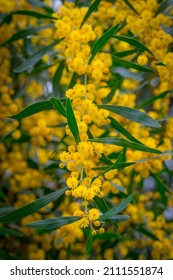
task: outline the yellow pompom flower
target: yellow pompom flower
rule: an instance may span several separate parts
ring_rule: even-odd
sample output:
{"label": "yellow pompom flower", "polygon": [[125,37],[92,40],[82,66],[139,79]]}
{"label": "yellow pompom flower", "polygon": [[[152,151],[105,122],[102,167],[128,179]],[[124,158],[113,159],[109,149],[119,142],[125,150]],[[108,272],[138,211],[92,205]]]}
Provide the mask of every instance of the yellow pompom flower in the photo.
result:
{"label": "yellow pompom flower", "polygon": [[85,228],[88,227],[89,223],[89,221],[88,217],[83,217],[79,222],[79,224],[81,228]]}
{"label": "yellow pompom flower", "polygon": [[98,209],[94,208],[93,208],[89,210],[89,219],[91,222],[95,222],[94,221],[99,219],[100,215],[100,213]]}
{"label": "yellow pompom flower", "polygon": [[68,181],[66,182],[68,187],[72,189],[75,189],[78,185],[79,182],[77,178],[75,177],[70,177],[66,180]]}
{"label": "yellow pompom flower", "polygon": [[148,60],[147,56],[142,54],[143,55],[139,55],[137,59],[138,64],[141,65],[146,65],[148,61]]}
{"label": "yellow pompom flower", "polygon": [[20,130],[15,130],[12,134],[13,139],[17,140],[20,139],[21,135],[21,134]]}

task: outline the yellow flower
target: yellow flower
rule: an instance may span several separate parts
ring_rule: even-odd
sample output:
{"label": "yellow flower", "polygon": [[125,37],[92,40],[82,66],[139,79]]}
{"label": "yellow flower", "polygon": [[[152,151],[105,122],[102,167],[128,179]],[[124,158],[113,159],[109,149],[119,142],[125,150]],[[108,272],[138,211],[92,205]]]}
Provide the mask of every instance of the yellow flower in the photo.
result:
{"label": "yellow flower", "polygon": [[100,213],[98,209],[94,208],[93,208],[89,210],[89,219],[92,223],[93,222],[96,220],[100,217]]}
{"label": "yellow flower", "polygon": [[83,217],[79,222],[79,224],[81,228],[85,228],[88,227],[89,223],[89,221],[88,217]]}
{"label": "yellow flower", "polygon": [[16,130],[12,133],[12,137],[16,140],[20,139],[21,135],[21,134],[20,130]]}
{"label": "yellow flower", "polygon": [[77,178],[75,177],[70,177],[66,180],[68,181],[66,182],[68,187],[72,189],[74,189],[78,186],[79,182]]}
{"label": "yellow flower", "polygon": [[147,56],[143,55],[139,55],[137,59],[138,64],[141,65],[146,65],[148,61],[148,60]]}

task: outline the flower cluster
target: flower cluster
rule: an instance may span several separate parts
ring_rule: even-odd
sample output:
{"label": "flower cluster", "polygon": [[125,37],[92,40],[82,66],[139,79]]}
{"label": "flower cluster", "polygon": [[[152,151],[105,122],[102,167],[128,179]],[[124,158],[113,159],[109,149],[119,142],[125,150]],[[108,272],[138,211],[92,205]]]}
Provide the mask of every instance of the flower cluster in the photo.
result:
{"label": "flower cluster", "polygon": [[[32,6],[31,1],[21,0],[8,1],[0,0],[0,11],[4,14],[20,10],[20,15],[11,14],[11,19],[5,17],[0,27],[1,34],[0,71],[0,100],[1,112],[0,125],[1,133],[0,154],[0,171],[2,187],[1,200],[2,214],[14,207],[20,207],[66,186],[65,196],[55,202],[51,202],[37,212],[22,218],[19,222],[10,224],[6,228],[11,236],[3,235],[6,224],[0,224],[3,229],[0,250],[7,253],[4,258],[51,259],[84,259],[86,239],[90,234],[93,240],[93,259],[173,259],[172,213],[173,193],[171,185],[172,175],[172,160],[169,161],[172,149],[173,129],[173,119],[170,108],[173,84],[172,19],[172,9],[169,7],[159,13],[160,1],[152,0],[129,1],[133,9],[124,0],[110,1],[101,1],[97,8],[83,21],[89,9],[82,0],[80,6],[66,0],[58,9],[53,10],[49,0],[42,1],[43,7]],[[140,119],[135,122],[116,113],[103,108],[104,105],[129,107],[133,109],[139,108],[161,124],[161,128],[148,127],[142,124]],[[111,224],[111,219],[105,220],[100,218],[108,209],[119,203],[133,192],[137,193],[135,200],[123,211],[131,218],[116,227],[116,223]],[[51,230],[29,229],[26,224],[46,219],[59,218],[80,218],[76,221]],[[56,39],[58,44],[43,54],[39,61],[30,60],[31,67],[19,74],[13,71],[20,63],[25,64],[25,57],[29,57],[50,45]],[[134,149],[100,142],[98,141],[108,137],[128,140],[134,143]],[[119,23],[119,29],[99,48],[93,57],[93,49],[105,33]],[[67,98],[70,102],[76,123],[79,141],[75,142],[74,129],[67,117]],[[3,45],[9,39],[16,33],[26,28],[28,33],[28,25],[35,33]],[[23,108],[38,102],[40,108],[23,117],[16,117]],[[135,148],[139,144],[163,152],[160,156]],[[122,163],[137,162],[125,168],[110,168],[122,156]],[[51,104],[51,97],[58,97],[62,106],[60,111]],[[32,17],[21,13],[27,10],[31,11]],[[112,119],[116,120],[119,125],[112,126]],[[33,16],[36,9],[40,16]],[[40,18],[46,12],[47,18]],[[26,240],[21,238],[21,234],[25,235]],[[98,142],[93,141],[97,138]]]}

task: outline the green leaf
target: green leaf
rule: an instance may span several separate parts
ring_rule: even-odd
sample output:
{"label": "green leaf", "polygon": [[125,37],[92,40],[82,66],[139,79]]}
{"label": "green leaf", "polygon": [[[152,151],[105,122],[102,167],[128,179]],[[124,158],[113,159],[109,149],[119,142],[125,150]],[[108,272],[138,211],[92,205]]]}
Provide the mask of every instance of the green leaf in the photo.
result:
{"label": "green leaf", "polygon": [[121,239],[121,235],[117,233],[111,232],[105,232],[101,234],[97,234],[93,237],[94,241],[95,239],[104,240],[109,240],[107,241],[111,240],[116,239]]}
{"label": "green leaf", "polygon": [[153,103],[155,101],[159,99],[161,99],[165,97],[166,95],[170,93],[170,91],[168,90],[158,95],[152,97],[146,101],[141,104],[138,105],[137,108],[142,108],[148,105]]}
{"label": "green leaf", "polygon": [[128,215],[114,215],[113,218],[109,219],[106,219],[107,222],[114,222],[118,223],[123,222],[130,218],[130,216]]}
{"label": "green leaf", "polygon": [[10,229],[2,227],[0,227],[0,236],[4,238],[7,238],[11,236],[18,237],[22,237],[23,235],[23,234],[15,230]]}
{"label": "green leaf", "polygon": [[[137,163],[138,162],[123,162],[118,164],[117,165],[116,167],[115,165],[113,169],[121,169]],[[105,172],[103,172],[103,174],[99,174],[98,177],[100,176],[109,171],[109,169],[107,172],[107,168],[108,169],[111,167],[109,166],[100,166],[100,167],[98,166],[91,169],[94,170],[105,170]],[[93,180],[95,178],[94,176]]]}
{"label": "green leaf", "polygon": [[155,120],[145,113],[133,108],[128,107],[124,106],[110,105],[98,105],[99,108],[102,108],[110,111],[121,116],[134,122],[136,122],[146,126],[157,128],[160,128],[160,124]]}
{"label": "green leaf", "polygon": [[42,102],[38,102],[28,106],[29,107],[24,108],[23,110],[16,114],[11,116],[9,116],[9,118],[16,119],[20,119],[25,118],[32,115],[40,112],[45,110],[52,109],[53,107],[52,103],[49,101],[40,101]]}
{"label": "green leaf", "polygon": [[123,211],[131,201],[134,196],[134,193],[131,194],[125,199],[121,202],[112,208],[108,211],[103,214],[100,218],[101,221],[104,221],[108,219],[114,219],[114,215],[116,215],[118,213]]}
{"label": "green leaf", "polygon": [[76,82],[77,76],[78,76],[77,73],[74,72],[71,78],[70,85],[69,83],[68,89],[69,89],[73,88]]}
{"label": "green leaf", "polygon": [[146,72],[153,73],[157,72],[153,69],[144,67],[137,64],[133,62],[122,59],[114,55],[112,55],[112,60],[114,65],[116,66],[120,66],[122,67],[135,69],[141,72]]}
{"label": "green leaf", "polygon": [[85,254],[86,256],[90,255],[92,248],[93,241],[93,237],[91,233],[90,233],[87,240],[86,249]]}
{"label": "green leaf", "polygon": [[123,151],[120,152],[117,158],[115,164],[114,162],[113,166],[119,166],[117,165],[121,163],[124,156],[124,148]]}
{"label": "green leaf", "polygon": [[2,216],[6,214],[7,213],[11,212],[17,208],[14,207],[1,207],[0,210],[0,216]]}
{"label": "green leaf", "polygon": [[53,105],[56,111],[65,117],[66,117],[66,111],[63,105],[59,99],[55,98],[51,98],[50,101]]}
{"label": "green leaf", "polygon": [[101,234],[97,234],[93,236],[94,241],[95,239],[102,240],[106,241],[106,240],[110,241],[110,240],[112,241],[118,239],[116,240],[120,240],[121,239],[121,235],[117,233],[109,232],[105,232]]}
{"label": "green leaf", "polygon": [[[138,51],[136,49],[132,49],[132,50],[117,52],[113,53],[114,55],[121,58],[124,57],[128,56],[135,53],[136,52]],[[113,37],[115,37],[114,35]]]}
{"label": "green leaf", "polygon": [[112,165],[113,164],[111,160],[103,153],[102,153],[100,158],[99,158],[101,162],[102,162],[108,165]]}
{"label": "green leaf", "polygon": [[[162,62],[159,62],[155,64],[158,66],[168,66]],[[162,69],[163,69],[163,68],[162,67]]]}
{"label": "green leaf", "polygon": [[56,71],[53,78],[53,92],[54,96],[57,96],[58,92],[59,87],[58,89],[58,87],[63,71],[65,65],[65,61],[64,60],[62,61],[61,62]]}
{"label": "green leaf", "polygon": [[48,230],[52,230],[68,224],[70,224],[77,221],[81,219],[80,217],[76,216],[64,216],[66,217],[62,217],[47,219],[38,221],[25,225],[28,227],[43,229]]}
{"label": "green leaf", "polygon": [[16,14],[18,14],[28,16],[34,17],[40,19],[53,19],[57,20],[57,18],[55,17],[50,16],[50,15],[40,13],[33,11],[25,10],[21,10],[19,11],[15,11],[9,14],[2,20],[1,25],[4,23],[5,23],[9,24],[12,20],[12,16]]}
{"label": "green leaf", "polygon": [[158,240],[157,236],[155,235],[147,229],[143,227],[140,225],[135,225],[135,230],[136,230],[141,233],[149,237],[154,240]]}
{"label": "green leaf", "polygon": [[168,9],[168,7],[173,5],[173,1],[171,0],[165,0],[167,1],[163,1],[158,8],[155,14],[155,17],[159,14],[163,12],[167,7]]}
{"label": "green leaf", "polygon": [[46,12],[47,10],[47,12],[52,14],[54,12],[52,8],[44,3],[44,2],[41,1],[43,0],[25,0],[31,5],[37,7],[42,7]]}
{"label": "green leaf", "polygon": [[111,101],[116,92],[116,90],[120,88],[123,81],[123,79],[118,79],[120,80],[116,80],[115,83],[112,88],[111,91],[107,96],[108,97],[106,97],[101,100],[105,103],[107,103]]}
{"label": "green leaf", "polygon": [[167,193],[171,194],[171,191],[165,183],[159,178],[157,174],[151,173],[152,176],[155,180],[157,184],[160,194],[163,195],[163,193],[167,192]]}
{"label": "green leaf", "polygon": [[51,50],[54,46],[58,44],[60,40],[55,40],[54,42],[47,46],[40,49],[32,55],[26,59],[23,63],[13,70],[16,73],[20,73],[25,71],[33,67],[42,57],[44,55]]}
{"label": "green leaf", "polygon": [[100,4],[101,0],[95,0],[90,7],[86,13],[84,17],[80,26],[80,29],[86,21],[92,13],[92,12],[96,10],[98,5]]}
{"label": "green leaf", "polygon": [[138,16],[139,14],[135,8],[133,6],[128,0],[123,0],[127,5],[127,6],[131,7],[129,8],[132,9]]}
{"label": "green leaf", "polygon": [[110,39],[113,35],[113,34],[117,32],[120,26],[120,23],[117,24],[110,29],[105,32],[94,44],[91,51],[91,56],[89,61],[89,65],[91,63],[95,56],[100,50]]}
{"label": "green leaf", "polygon": [[145,145],[130,141],[127,140],[119,137],[104,137],[106,138],[101,138],[89,139],[88,141],[101,143],[106,144],[116,145],[119,146],[132,149],[134,150],[138,150],[140,151],[152,153],[161,154],[161,151],[151,148],[150,148],[146,146]]}
{"label": "green leaf", "polygon": [[121,163],[122,155],[123,157],[123,152],[121,152],[118,157],[115,163],[112,164],[112,165],[105,169],[106,170],[96,176],[92,178],[91,183],[92,184],[97,177],[98,179],[98,177],[103,175],[111,170],[118,169],[120,168],[129,166],[135,163],[136,162],[129,162]]}
{"label": "green leaf", "polygon": [[95,195],[94,200],[99,210],[103,213],[107,212],[109,209],[109,208],[106,203],[104,199],[105,198],[100,198],[96,196]]}
{"label": "green leaf", "polygon": [[144,52],[144,51],[148,52],[153,55],[153,53],[143,44],[137,40],[130,37],[116,35],[114,36],[113,37],[121,41],[123,41],[129,44],[134,46],[140,50]]}
{"label": "green leaf", "polygon": [[62,195],[63,195],[68,188],[66,187],[49,194],[38,199],[28,204],[27,204],[20,208],[16,210],[10,212],[5,215],[0,217],[0,223],[7,223],[18,220],[31,214],[37,211],[45,206],[51,202],[54,201]]}
{"label": "green leaf", "polygon": [[117,121],[111,117],[107,118],[110,119],[111,123],[110,121],[110,126],[111,126],[122,134],[128,138],[126,139],[132,140],[130,141],[136,142],[141,144],[143,144],[139,141],[131,134]]}
{"label": "green leaf", "polygon": [[56,17],[52,17],[52,16],[40,13],[34,11],[24,10],[19,10],[21,11],[16,11],[11,13],[11,15],[17,14],[21,15],[30,16],[40,19],[53,19],[57,20],[57,19]]}
{"label": "green leaf", "polygon": [[67,122],[72,134],[73,134],[74,137],[77,144],[80,142],[80,137],[78,128],[76,120],[73,109],[71,103],[71,101],[68,97],[66,103],[66,108]]}
{"label": "green leaf", "polygon": [[120,185],[116,184],[111,182],[111,183],[113,187],[121,192],[125,193],[125,188]]}
{"label": "green leaf", "polygon": [[16,33],[10,38],[6,41],[4,43],[0,44],[0,47],[4,47],[3,46],[13,42],[20,39],[26,38],[28,36],[38,33],[39,31],[53,27],[53,24],[48,24],[50,25],[45,25],[33,28],[27,28]]}
{"label": "green leaf", "polygon": [[4,200],[6,197],[6,196],[2,190],[1,188],[0,191],[0,198]]}

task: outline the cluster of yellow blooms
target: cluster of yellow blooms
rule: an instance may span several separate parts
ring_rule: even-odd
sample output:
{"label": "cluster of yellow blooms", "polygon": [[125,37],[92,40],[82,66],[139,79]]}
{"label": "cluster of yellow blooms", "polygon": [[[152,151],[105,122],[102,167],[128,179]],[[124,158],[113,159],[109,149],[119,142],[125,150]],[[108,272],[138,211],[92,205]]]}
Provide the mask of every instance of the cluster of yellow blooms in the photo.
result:
{"label": "cluster of yellow blooms", "polygon": [[[0,148],[0,167],[2,178],[2,191],[7,195],[2,205],[19,207],[32,201],[53,190],[61,188],[65,183],[68,187],[63,202],[50,203],[38,212],[22,219],[14,226],[10,224],[9,229],[17,229],[29,239],[28,245],[21,240],[17,243],[11,237],[7,245],[4,239],[0,248],[8,252],[7,257],[13,257],[13,252],[23,251],[24,257],[30,259],[49,259],[53,258],[66,259],[84,258],[86,238],[90,229],[94,240],[92,259],[130,259],[132,254],[136,259],[173,259],[173,249],[172,220],[167,219],[163,211],[172,207],[173,199],[172,189],[160,191],[159,184],[163,188],[172,175],[171,170],[166,167],[164,175],[162,172],[166,157],[155,157],[150,153],[129,149],[125,151],[126,162],[140,162],[125,169],[114,169],[99,177],[98,167],[105,167],[103,156],[112,163],[123,149],[119,146],[96,143],[88,139],[107,136],[118,137],[123,135],[111,127],[109,119],[113,118],[139,141],[148,147],[158,149],[163,152],[172,150],[173,126],[173,117],[168,117],[171,102],[170,96],[173,85],[173,66],[172,37],[169,33],[172,23],[171,17],[173,10],[169,10],[164,13],[155,14],[160,4],[155,0],[130,0],[133,10],[122,0],[115,1],[101,1],[97,8],[82,25],[82,22],[89,7],[79,7],[67,1],[52,13],[54,26],[40,31],[39,35],[26,39],[36,50],[41,46],[45,47],[52,38],[60,41],[49,54],[43,56],[40,64],[46,65],[48,70],[32,73],[15,75],[12,70],[23,56],[25,46],[27,55],[27,41],[22,39],[12,42],[11,47],[3,46],[0,53],[0,99],[1,113],[0,126],[2,137]],[[52,109],[35,114],[21,120],[13,120],[7,117],[16,113],[29,104],[49,98],[50,90],[50,82],[62,60],[65,64],[59,84],[65,98],[70,99],[79,131],[80,142],[76,144],[72,132],[64,117]],[[100,107],[108,97],[108,104],[135,108],[141,99],[145,101],[151,97],[155,97],[147,114],[154,119],[164,121],[162,128],[155,131]],[[137,192],[136,204],[129,204],[124,213],[130,215],[130,220],[120,224],[116,231],[114,226],[100,221],[101,213],[93,199],[105,197],[109,206],[119,203],[120,199],[133,191]],[[146,46],[151,52],[139,51],[127,42],[113,38],[99,51],[91,62],[92,45],[106,30],[119,23],[126,23],[117,34],[123,36],[131,36]],[[23,226],[29,223],[47,218],[56,218],[60,214],[64,216],[80,216],[80,220],[46,233],[36,234],[33,229]],[[0,40],[1,44],[18,31],[29,26],[38,27],[42,21],[35,17],[14,14],[11,21],[0,25],[0,31],[5,35]],[[141,66],[151,68],[157,72],[144,76],[134,69],[129,71],[129,76],[113,63],[111,53],[124,53],[123,59],[130,60]],[[0,12],[4,13],[19,10],[35,11],[35,7],[25,0],[11,1],[0,0]],[[144,181],[152,175],[158,188],[143,190]],[[122,86],[116,87],[111,97],[111,82],[116,80]],[[68,87],[73,74],[77,75],[76,83]],[[104,241],[105,228],[110,238],[109,242]],[[157,178],[161,174],[162,178],[167,175],[164,183]],[[36,7],[38,12],[45,13],[42,7]],[[155,98],[164,92],[168,92],[161,98]],[[44,1],[44,5],[51,5],[50,1]],[[51,23],[46,18],[45,23]]]}

